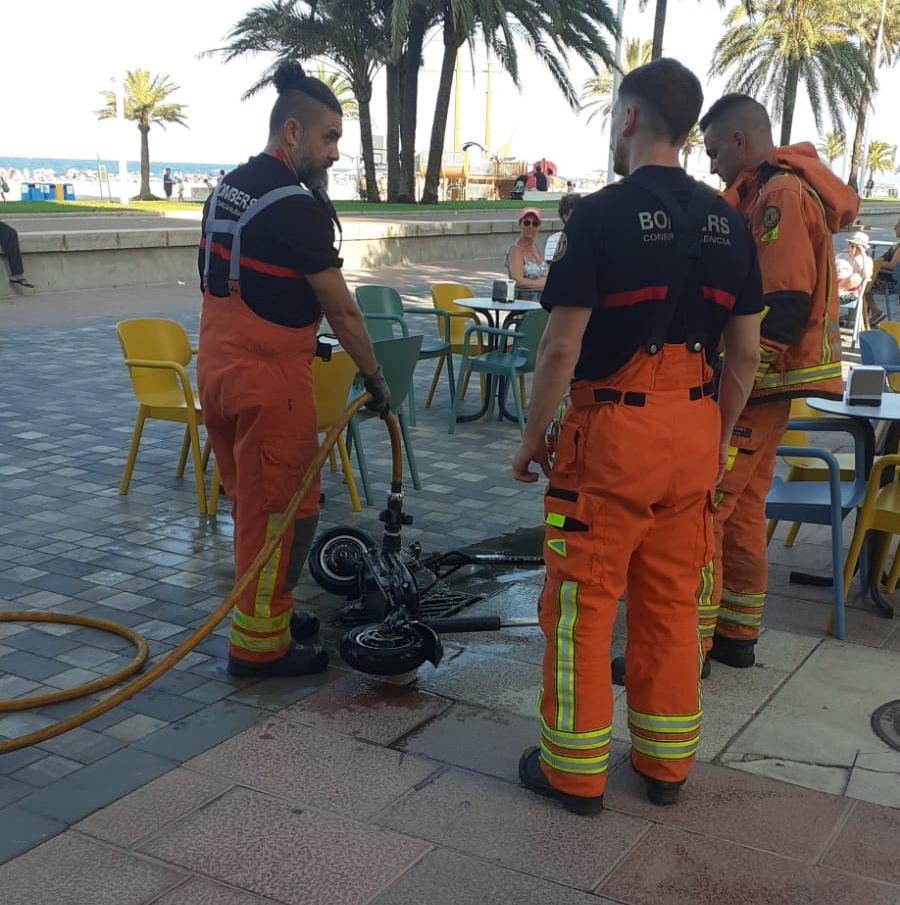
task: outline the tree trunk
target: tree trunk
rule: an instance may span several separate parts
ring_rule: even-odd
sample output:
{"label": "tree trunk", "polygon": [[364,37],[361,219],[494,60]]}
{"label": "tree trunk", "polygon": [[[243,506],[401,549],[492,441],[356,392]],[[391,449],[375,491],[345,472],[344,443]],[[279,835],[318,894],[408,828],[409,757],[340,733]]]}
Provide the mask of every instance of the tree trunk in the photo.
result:
{"label": "tree trunk", "polygon": [[399,190],[399,135],[400,91],[399,62],[393,61],[386,64],[387,88],[387,126],[386,145],[387,167],[387,201],[392,202],[396,201]]}
{"label": "tree trunk", "polygon": [[662,55],[663,40],[667,11],[667,0],[656,0],[653,38],[651,56],[651,61],[659,59]]}
{"label": "tree trunk", "polygon": [[848,184],[854,191],[859,192],[859,185],[858,181],[860,164],[862,157],[862,148],[865,132],[870,94],[869,90],[865,89],[859,115],[857,120],[855,133],[852,148]]}
{"label": "tree trunk", "polygon": [[[869,84],[867,79],[867,84],[864,86],[851,156],[848,184],[855,191],[859,192],[859,171],[862,159],[864,136],[871,98],[872,91],[874,86]],[[879,52],[877,41],[873,39],[870,49],[869,62],[870,69],[873,80],[876,74]]]}
{"label": "tree trunk", "polygon": [[373,203],[378,203],[380,199],[377,182],[377,178],[374,159],[374,152],[370,104],[372,88],[370,83],[367,87],[363,87],[356,93],[359,109],[360,134],[361,140],[366,187],[366,200]]}
{"label": "tree trunk", "polygon": [[782,113],[780,141],[780,146],[789,145],[795,107],[799,76],[799,65],[795,63],[790,63],[786,72]]}
{"label": "tree trunk", "polygon": [[140,188],[138,196],[138,200],[155,200],[155,196],[151,194],[149,182],[150,174],[149,147],[148,137],[150,126],[139,122],[138,128],[141,135],[140,183]]}
{"label": "tree trunk", "polygon": [[416,174],[415,169],[415,146],[417,119],[417,101],[419,72],[422,64],[422,50],[427,24],[427,9],[422,5],[416,5],[411,12],[408,27],[406,49],[401,60],[400,71],[401,104],[400,115],[400,153],[399,200],[406,203],[415,203]]}
{"label": "tree trunk", "polygon": [[457,54],[461,44],[452,23],[449,19],[452,15],[448,10],[444,28],[444,49],[429,148],[429,154],[423,194],[421,200],[423,204],[435,204],[439,202],[438,191],[446,128]]}

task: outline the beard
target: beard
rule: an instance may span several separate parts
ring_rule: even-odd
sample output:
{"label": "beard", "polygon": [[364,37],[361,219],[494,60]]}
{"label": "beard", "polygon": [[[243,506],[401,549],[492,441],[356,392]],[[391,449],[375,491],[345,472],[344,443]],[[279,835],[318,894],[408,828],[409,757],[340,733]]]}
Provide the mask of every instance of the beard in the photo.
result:
{"label": "beard", "polygon": [[328,181],[328,175],[327,171],[331,164],[328,162],[323,165],[319,162],[312,160],[301,150],[293,161],[299,180],[311,190],[316,188],[327,189]]}

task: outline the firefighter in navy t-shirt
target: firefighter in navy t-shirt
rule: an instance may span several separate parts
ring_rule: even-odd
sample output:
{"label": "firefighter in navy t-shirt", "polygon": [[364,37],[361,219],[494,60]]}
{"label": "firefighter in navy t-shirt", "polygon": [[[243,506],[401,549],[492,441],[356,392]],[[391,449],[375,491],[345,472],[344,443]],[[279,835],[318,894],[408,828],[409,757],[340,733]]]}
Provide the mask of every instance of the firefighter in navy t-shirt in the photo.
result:
{"label": "firefighter in navy t-shirt", "polygon": [[[612,117],[616,172],[628,178],[580,201],[557,247],[541,302],[551,313],[538,355],[528,424],[512,468],[518,481],[538,480],[528,466],[535,461],[549,478],[545,501],[547,578],[538,609],[546,643],[541,700],[541,745],[525,752],[518,767],[523,785],[585,815],[601,810],[613,717],[609,650],[618,601],[625,594],[628,614],[627,689],[632,766],[647,780],[648,798],[658,804],[675,803],[698,746],[702,713],[698,613],[712,591],[704,572],[712,550],[710,495],[725,462],[731,430],[748,396],[756,369],[762,297],[754,244],[741,216],[678,167],[678,151],[699,113],[703,95],[697,78],[677,61],[662,59],[632,71],[624,78]],[[572,402],[563,420],[551,469],[544,433],[567,388]],[[722,341],[725,351],[718,406],[714,400],[711,362]]]}
{"label": "firefighter in navy t-shirt", "polygon": [[[279,95],[271,113],[269,138],[265,151],[223,177],[205,208],[199,263],[204,296],[197,373],[204,420],[216,457],[225,491],[233,503],[235,574],[242,575],[273,532],[318,448],[311,366],[319,320],[324,312],[334,333],[364,375],[366,389],[374,396],[368,407],[385,415],[390,399],[361,316],[344,281],[334,246],[333,209],[321,189],[325,171],[339,157],[337,147],[342,131],[342,108],[329,88],[294,64],[281,65],[274,78]],[[321,671],[327,666],[327,655],[319,645],[301,643],[316,635],[319,620],[307,613],[293,613],[293,589],[317,526],[319,486],[316,480],[299,508],[296,521],[255,581],[241,595],[233,613],[228,669],[235,675],[296,675]]]}

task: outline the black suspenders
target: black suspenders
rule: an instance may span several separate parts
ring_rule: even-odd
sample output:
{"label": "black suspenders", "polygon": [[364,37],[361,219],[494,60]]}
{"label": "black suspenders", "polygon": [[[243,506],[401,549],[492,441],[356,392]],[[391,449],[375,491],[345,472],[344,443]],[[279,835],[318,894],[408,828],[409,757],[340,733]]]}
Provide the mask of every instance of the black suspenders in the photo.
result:
{"label": "black suspenders", "polygon": [[674,259],[669,276],[666,297],[660,305],[644,350],[651,355],[657,354],[663,347],[677,310],[681,307],[685,314],[686,339],[689,351],[702,352],[706,339],[704,323],[702,297],[681,300],[690,276],[697,272],[702,248],[703,234],[708,215],[718,196],[712,189],[700,182],[696,182],[686,212],[668,190],[638,171],[623,181],[640,188],[652,196],[668,213],[674,235]]}

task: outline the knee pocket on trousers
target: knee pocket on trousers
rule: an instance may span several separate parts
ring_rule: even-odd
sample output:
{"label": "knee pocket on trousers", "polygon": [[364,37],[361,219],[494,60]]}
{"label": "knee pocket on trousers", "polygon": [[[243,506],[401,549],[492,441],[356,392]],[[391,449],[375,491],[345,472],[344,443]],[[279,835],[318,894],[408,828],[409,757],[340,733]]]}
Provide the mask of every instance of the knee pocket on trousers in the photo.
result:
{"label": "knee pocket on trousers", "polygon": [[[317,439],[302,439],[295,437],[269,437],[260,446],[260,473],[262,485],[259,489],[266,511],[272,513],[280,513],[285,511],[293,495],[303,478],[318,449]],[[303,517],[302,508],[297,517]]]}
{"label": "knee pocket on trousers", "polygon": [[603,534],[603,501],[600,497],[551,485],[544,496],[545,531],[544,556],[548,574],[559,580],[568,580],[582,582],[596,582],[602,575],[602,560],[605,542]]}
{"label": "knee pocket on trousers", "polygon": [[[764,440],[760,433],[759,429],[748,429],[738,425],[733,432],[730,440],[731,454],[729,458],[729,466],[726,470],[718,486],[718,490],[724,493],[741,493],[746,486],[756,466],[760,448]],[[749,435],[743,432],[748,431]]]}

